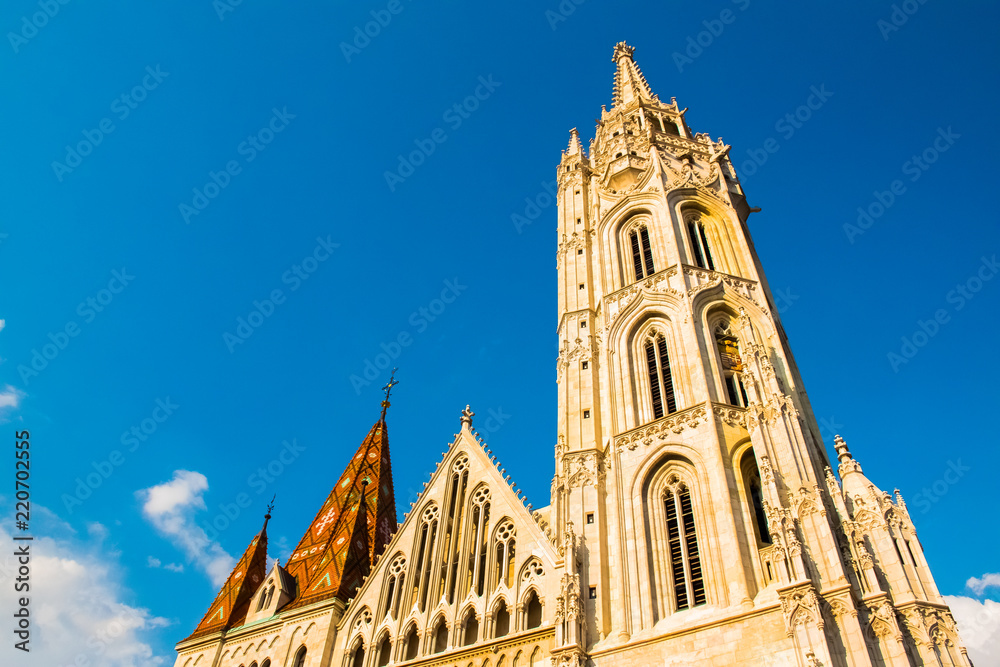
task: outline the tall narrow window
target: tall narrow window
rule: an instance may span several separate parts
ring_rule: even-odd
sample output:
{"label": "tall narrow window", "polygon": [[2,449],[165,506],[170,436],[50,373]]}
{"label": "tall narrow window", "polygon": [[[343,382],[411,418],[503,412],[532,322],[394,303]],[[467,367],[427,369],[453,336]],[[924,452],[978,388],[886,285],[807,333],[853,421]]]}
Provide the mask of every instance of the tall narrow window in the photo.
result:
{"label": "tall narrow window", "polygon": [[526,629],[532,629],[540,626],[542,619],[542,607],[537,595],[534,590],[530,595],[526,608]]}
{"label": "tall narrow window", "polygon": [[385,667],[388,665],[391,658],[391,642],[389,637],[387,634],[381,641],[379,646],[376,667]]}
{"label": "tall narrow window", "polygon": [[405,656],[404,660],[410,660],[417,657],[419,650],[419,640],[415,626],[411,626],[406,636],[405,644],[406,648]]}
{"label": "tall narrow window", "polygon": [[510,615],[505,602],[501,600],[497,608],[495,616],[495,637],[498,638],[505,636],[509,633],[510,625]]}
{"label": "tall narrow window", "polygon": [[665,338],[662,333],[653,332],[651,336],[645,343],[645,352],[650,385],[651,398],[654,419],[658,419],[677,410],[669,358]]}
{"label": "tall narrow window", "polygon": [[691,245],[694,252],[696,262],[699,267],[715,271],[715,266],[708,241],[704,222],[697,216],[688,219],[687,223]]}
{"label": "tall narrow window", "polygon": [[399,601],[403,593],[405,582],[405,567],[406,563],[405,558],[401,555],[397,555],[388,567],[388,580],[384,606],[384,610],[380,617],[381,618],[389,617],[394,618],[398,618],[399,608]]}
{"label": "tall narrow window", "polygon": [[453,464],[453,470],[447,519],[444,525],[444,547],[440,570],[439,589],[438,596],[443,597],[447,590],[447,598],[449,603],[454,602],[458,566],[460,558],[461,538],[463,534],[463,521],[465,517],[464,505],[468,481],[468,473],[469,463],[468,458],[464,456]]}
{"label": "tall narrow window", "polygon": [[747,407],[749,403],[743,372],[744,368],[740,352],[738,339],[733,332],[731,324],[727,319],[716,325],[714,332],[727,395],[730,404],[739,407]]}
{"label": "tall narrow window", "polygon": [[629,232],[629,238],[633,261],[634,274],[637,281],[654,273],[655,269],[654,265],[648,230],[647,226],[642,226]]}
{"label": "tall narrow window", "polygon": [[665,510],[669,547],[670,569],[676,610],[680,610],[706,603],[706,595],[694,520],[692,500],[689,489],[682,483],[677,483],[673,487],[666,490],[663,499]]}
{"label": "tall narrow window", "polygon": [[764,511],[761,484],[759,472],[756,477],[750,479],[749,490],[751,502],[753,509],[758,538],[762,544],[771,544],[772,542],[769,532],[766,515]]}
{"label": "tall narrow window", "polygon": [[515,544],[515,530],[512,522],[506,519],[498,528],[496,533],[494,550],[496,559],[494,565],[495,576],[494,581],[494,586],[504,585],[509,588],[513,587]]}
{"label": "tall narrow window", "polygon": [[466,615],[463,646],[468,646],[474,644],[478,641],[479,629],[479,623],[474,609],[469,609]]}
{"label": "tall narrow window", "polygon": [[273,584],[269,586],[264,604],[265,608],[270,606],[272,601],[273,595],[275,590],[275,586]]}
{"label": "tall narrow window", "polygon": [[304,667],[305,663],[306,655],[306,646],[301,646],[295,655],[292,665],[292,667]]}
{"label": "tall narrow window", "polygon": [[363,641],[359,641],[353,653],[353,658],[351,662],[352,667],[364,667],[365,653]]}
{"label": "tall narrow window", "polygon": [[490,489],[485,486],[480,486],[473,493],[471,501],[470,544],[468,550],[468,560],[466,580],[466,591],[474,591],[477,596],[483,595],[488,551],[488,534],[490,503]]}
{"label": "tall narrow window", "polygon": [[411,593],[411,605],[419,605],[420,612],[426,608],[427,592],[430,583],[431,565],[432,555],[434,551],[439,512],[436,505],[431,505],[425,509],[421,518],[422,523],[416,556],[416,567],[413,573],[413,587]]}
{"label": "tall narrow window", "polygon": [[441,653],[447,649],[448,639],[448,629],[444,618],[441,618],[438,623],[435,635],[434,649],[434,653]]}

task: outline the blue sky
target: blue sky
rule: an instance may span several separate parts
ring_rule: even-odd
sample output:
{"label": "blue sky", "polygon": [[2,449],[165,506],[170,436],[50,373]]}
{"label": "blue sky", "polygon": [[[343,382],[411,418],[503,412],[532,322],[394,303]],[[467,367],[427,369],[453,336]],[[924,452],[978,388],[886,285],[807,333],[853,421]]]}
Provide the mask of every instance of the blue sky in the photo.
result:
{"label": "blue sky", "polygon": [[[93,576],[40,582],[40,596],[58,593],[56,584],[98,586],[140,619],[128,627],[134,651],[113,664],[153,664],[194,627],[215,594],[211,573],[248,544],[273,493],[272,556],[286,557],[378,413],[385,370],[370,385],[358,380],[386,349],[400,368],[389,424],[400,519],[455,432],[465,403],[498,426],[484,436],[535,505],[547,504],[555,430],[555,208],[518,229],[511,220],[546,189],[573,126],[589,141],[602,104],[611,104],[614,42],[628,40],[654,92],[687,108],[690,127],[729,142],[751,204],[762,208],[749,225],[828,446],[840,432],[876,485],[902,489],[942,592],[989,606],[997,587],[966,588],[966,580],[1000,571],[991,494],[1000,457],[992,417],[999,394],[987,338],[996,331],[1000,280],[987,278],[1000,245],[991,180],[996,176],[997,8],[983,3],[912,2],[901,15],[889,1],[788,8],[754,1],[696,3],[520,2],[443,6],[406,0],[352,5],[184,2],[161,8],[122,2],[55,4],[31,26],[43,3],[14,0],[3,11],[0,67],[9,98],[0,108],[4,197],[0,198],[0,412],[9,430],[29,428],[33,444],[32,496],[54,555],[95,568]],[[206,530],[214,546],[198,557],[185,536],[165,529],[172,517]],[[817,90],[825,99],[797,121],[787,121]],[[422,146],[428,154],[410,173],[398,160]],[[479,89],[479,108],[461,115],[452,108]],[[378,17],[384,24],[367,42],[355,36]],[[76,488],[92,472],[102,477],[97,488]],[[80,621],[64,631],[94,632]],[[135,426],[145,439],[122,437]]]}

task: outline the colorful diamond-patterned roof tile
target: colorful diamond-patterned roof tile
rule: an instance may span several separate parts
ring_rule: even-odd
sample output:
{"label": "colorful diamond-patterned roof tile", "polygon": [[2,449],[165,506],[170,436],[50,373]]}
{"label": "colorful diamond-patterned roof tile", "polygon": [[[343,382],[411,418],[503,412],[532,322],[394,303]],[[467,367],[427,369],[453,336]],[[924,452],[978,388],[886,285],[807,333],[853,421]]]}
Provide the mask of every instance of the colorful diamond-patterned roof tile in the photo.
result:
{"label": "colorful diamond-patterned roof tile", "polygon": [[299,607],[332,597],[338,597],[345,600],[352,596],[370,570],[375,558],[382,553],[397,525],[385,411],[388,401],[383,403],[382,417],[373,425],[284,567],[296,579],[296,596],[285,608]]}
{"label": "colorful diamond-patterned roof tile", "polygon": [[187,639],[199,637],[239,626],[245,621],[251,599],[253,595],[266,575],[267,545],[267,522],[270,517],[269,513],[265,518],[264,527],[253,539],[225,582],[206,614],[195,630]]}

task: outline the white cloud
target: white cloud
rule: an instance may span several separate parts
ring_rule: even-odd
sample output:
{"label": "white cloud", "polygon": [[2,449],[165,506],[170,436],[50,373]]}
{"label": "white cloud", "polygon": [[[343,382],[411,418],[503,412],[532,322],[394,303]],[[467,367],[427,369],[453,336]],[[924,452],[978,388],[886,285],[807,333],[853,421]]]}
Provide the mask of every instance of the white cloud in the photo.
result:
{"label": "white cloud", "polygon": [[5,321],[4,319],[0,319],[0,331],[2,331],[4,329],[5,325]]}
{"label": "white cloud", "polygon": [[1000,587],[1000,573],[986,573],[981,578],[971,577],[966,583],[966,587],[978,596],[982,596],[986,589],[992,587]]}
{"label": "white cloud", "polygon": [[961,637],[966,646],[971,660],[978,665],[994,664],[995,657],[1000,654],[1000,603],[989,599],[981,600],[964,596],[944,596],[946,603],[950,606],[958,626]]}
{"label": "white cloud", "polygon": [[152,556],[147,556],[147,566],[151,568],[161,568],[174,572],[181,573],[185,570],[183,564],[173,563],[163,564],[161,560]]}
{"label": "white cloud", "polygon": [[143,515],[157,530],[183,552],[190,562],[207,574],[214,585],[222,586],[237,560],[227,553],[218,542],[212,541],[194,519],[195,511],[207,509],[202,495],[209,487],[205,476],[195,471],[177,470],[171,480],[136,492],[137,497],[143,502]]}
{"label": "white cloud", "polygon": [[5,423],[8,421],[7,416],[10,412],[18,409],[21,401],[24,397],[26,393],[9,384],[3,387],[0,391],[0,423]]}
{"label": "white cloud", "polygon": [[[146,638],[148,632],[169,624],[167,620],[152,615],[148,609],[133,606],[123,601],[134,597],[120,582],[118,556],[102,544],[106,529],[98,523],[88,526],[88,538],[82,541],[59,525],[37,519],[34,526],[35,540],[31,542],[30,607],[32,630],[28,654],[13,648],[13,638],[0,645],[0,664],[15,666],[87,664],[91,667],[159,667],[170,664],[172,658],[156,656]],[[16,558],[7,549],[0,563],[0,589],[13,593],[0,596],[0,613],[5,618],[11,618],[16,606],[12,579],[18,575]],[[12,537],[0,526],[0,544],[13,545]]]}
{"label": "white cloud", "polygon": [[184,567],[182,564],[174,563],[169,563],[165,565],[164,564],[164,568],[171,571],[179,573],[184,573]]}
{"label": "white cloud", "polygon": [[147,566],[151,568],[157,568],[161,567],[161,561],[155,557],[149,556],[147,558]]}

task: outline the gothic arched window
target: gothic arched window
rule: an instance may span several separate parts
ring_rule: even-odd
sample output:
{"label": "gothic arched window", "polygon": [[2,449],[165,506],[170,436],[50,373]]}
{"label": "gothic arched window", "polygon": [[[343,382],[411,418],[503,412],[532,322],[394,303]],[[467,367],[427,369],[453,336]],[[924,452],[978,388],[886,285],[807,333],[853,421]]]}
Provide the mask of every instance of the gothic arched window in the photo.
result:
{"label": "gothic arched window", "polygon": [[365,657],[365,652],[363,640],[359,639],[353,651],[350,663],[351,667],[364,667]]}
{"label": "gothic arched window", "polygon": [[431,569],[431,559],[434,552],[436,535],[439,518],[439,511],[436,505],[432,504],[425,508],[421,517],[421,526],[419,531],[418,546],[416,554],[416,567],[414,571],[413,584],[411,595],[411,605],[418,605],[421,611],[425,610],[428,589],[430,581]]}
{"label": "gothic arched window", "polygon": [[448,639],[448,627],[443,617],[439,619],[435,632],[434,647],[434,653],[441,653],[447,649]]}
{"label": "gothic arched window", "polygon": [[508,635],[510,628],[510,615],[505,601],[501,599],[496,609],[494,618],[495,638],[499,638]]}
{"label": "gothic arched window", "polygon": [[763,493],[761,477],[753,450],[749,449],[744,455],[740,466],[745,486],[748,504],[751,510],[758,545],[771,545],[772,539],[769,532],[767,519],[763,504]]}
{"label": "gothic arched window", "polygon": [[306,658],[306,646],[301,646],[296,653],[292,663],[292,667],[304,667]]}
{"label": "gothic arched window", "polygon": [[694,214],[686,218],[689,236],[696,263],[699,267],[714,271],[716,268],[709,245],[706,230],[705,223],[699,214]]}
{"label": "gothic arched window", "polygon": [[653,330],[644,343],[644,351],[648,374],[653,415],[653,419],[658,419],[677,410],[676,401],[668,352],[664,335]]}
{"label": "gothic arched window", "polygon": [[525,606],[526,612],[526,624],[525,629],[532,629],[540,626],[542,618],[542,605],[535,591],[532,591]]}
{"label": "gothic arched window", "polygon": [[419,650],[419,640],[415,624],[411,625],[405,637],[405,660],[410,660],[417,657]]}
{"label": "gothic arched window", "polygon": [[666,523],[666,535],[668,542],[669,569],[675,611],[704,604],[706,600],[704,580],[694,518],[693,506],[690,489],[676,475],[672,475],[662,493]]}
{"label": "gothic arched window", "polygon": [[464,506],[469,474],[469,462],[467,457],[463,456],[453,464],[448,504],[448,513],[446,522],[444,526],[444,539],[439,582],[439,598],[444,596],[447,590],[447,599],[449,603],[454,602],[458,567],[460,558],[461,537],[464,531],[463,524],[466,515],[464,510]]}
{"label": "gothic arched window", "polygon": [[400,599],[403,594],[405,582],[405,571],[406,561],[404,555],[400,554],[393,559],[388,568],[387,585],[383,613],[379,616],[384,619],[387,615],[392,618],[397,618],[399,613]]}
{"label": "gothic arched window", "polygon": [[494,586],[504,585],[509,588],[513,587],[515,548],[515,531],[513,523],[509,520],[505,520],[497,529],[494,548],[496,560],[494,564],[495,568]]}
{"label": "gothic arched window", "polygon": [[389,664],[391,657],[391,650],[392,644],[388,632],[378,644],[376,667],[385,667]]}
{"label": "gothic arched window", "polygon": [[740,352],[738,339],[732,330],[730,320],[722,320],[715,326],[714,333],[724,381],[730,405],[747,408],[749,402],[743,373],[744,369]]}
{"label": "gothic arched window", "polygon": [[466,591],[475,591],[476,595],[483,596],[486,574],[488,547],[488,536],[490,505],[490,489],[484,485],[477,488],[472,494],[469,525],[470,531],[470,546],[468,550],[468,562],[466,586]]}
{"label": "gothic arched window", "polygon": [[636,281],[655,273],[653,258],[648,229],[644,224],[629,231],[629,244],[632,255],[634,274]]}
{"label": "gothic arched window", "polygon": [[463,645],[468,646],[474,644],[478,641],[479,629],[479,623],[474,609],[470,608],[465,616],[464,631],[464,640]]}

